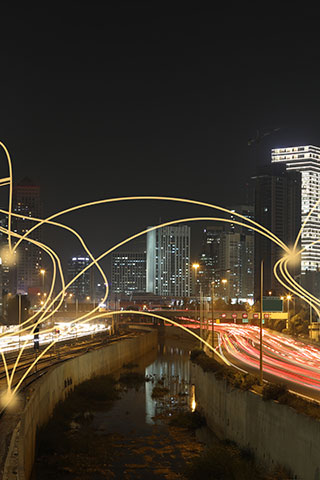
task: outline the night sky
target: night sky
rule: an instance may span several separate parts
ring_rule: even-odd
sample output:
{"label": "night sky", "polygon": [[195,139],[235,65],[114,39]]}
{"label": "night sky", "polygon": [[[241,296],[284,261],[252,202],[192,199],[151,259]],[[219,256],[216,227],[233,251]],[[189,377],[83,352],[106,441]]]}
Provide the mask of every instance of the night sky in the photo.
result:
{"label": "night sky", "polygon": [[[320,146],[319,49],[318,29],[312,24],[312,12],[280,17],[276,11],[267,16],[245,12],[237,13],[229,7],[222,11],[198,6],[173,10],[170,3],[128,2],[118,1],[113,8],[94,2],[69,2],[69,8],[30,7],[2,10],[0,34],[1,69],[0,90],[0,138],[8,147],[13,157],[15,181],[27,175],[41,185],[46,215],[77,204],[108,197],[134,195],[169,195],[201,200],[225,206],[246,201],[247,181],[255,173],[257,164],[269,163],[271,147],[310,143]],[[121,205],[98,207],[60,218],[84,234],[93,252],[97,254],[129,235],[157,222],[181,217],[212,214],[208,209],[173,206],[167,203],[127,202]],[[79,251],[78,246],[69,236],[55,234],[51,229],[45,239],[65,258]],[[267,132],[276,128],[281,129],[264,139],[259,146],[248,147],[248,140],[256,135],[257,130]],[[193,256],[197,253],[198,241],[194,239]],[[3,163],[2,176],[8,173]]]}

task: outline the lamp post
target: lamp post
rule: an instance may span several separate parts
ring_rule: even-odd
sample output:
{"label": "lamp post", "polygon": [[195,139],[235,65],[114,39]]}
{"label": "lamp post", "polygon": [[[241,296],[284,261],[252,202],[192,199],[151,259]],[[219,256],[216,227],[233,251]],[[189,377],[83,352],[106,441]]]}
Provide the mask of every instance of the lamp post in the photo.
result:
{"label": "lamp post", "polygon": [[292,298],[292,297],[289,293],[286,297],[287,301],[287,323],[286,327],[288,330],[289,326],[290,315],[289,308],[289,303]]}
{"label": "lamp post", "polygon": [[222,285],[223,283],[224,289],[224,296],[226,300],[226,285],[228,281],[228,280],[224,278],[224,279],[221,280]]}
{"label": "lamp post", "polygon": [[260,370],[259,381],[261,387],[263,384],[263,348],[262,350],[263,344],[262,325],[263,319],[262,321],[263,313],[263,295],[264,273],[264,260],[261,260],[260,269],[260,317],[259,321],[260,335],[259,334],[260,340],[260,353],[259,364]]}
{"label": "lamp post", "polygon": [[19,292],[18,297],[18,311],[19,327],[19,353],[20,351],[21,335],[20,329],[21,321],[21,295]]}
{"label": "lamp post", "polygon": [[46,271],[45,269],[40,269],[40,273],[42,277],[42,294],[44,294],[45,279],[45,275]]}
{"label": "lamp post", "polygon": [[194,263],[192,266],[193,270],[194,268],[195,276],[195,318],[197,321],[197,270],[198,270],[200,265],[198,263]]}
{"label": "lamp post", "polygon": [[[212,331],[211,344],[214,349],[214,282],[213,280],[211,283],[211,303],[212,321]],[[214,350],[212,352],[214,359]]]}

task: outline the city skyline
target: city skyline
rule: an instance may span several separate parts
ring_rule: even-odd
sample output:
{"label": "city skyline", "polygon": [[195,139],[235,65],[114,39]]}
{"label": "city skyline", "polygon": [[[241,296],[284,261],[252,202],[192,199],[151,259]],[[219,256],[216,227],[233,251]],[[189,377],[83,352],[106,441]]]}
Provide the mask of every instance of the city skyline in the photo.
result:
{"label": "city skyline", "polygon": [[[314,31],[304,38],[305,48],[301,48],[301,39],[296,36],[296,28],[306,28],[295,15],[280,30],[273,21],[267,26],[258,26],[254,15],[236,14],[224,8],[218,20],[210,8],[202,7],[166,12],[124,3],[118,6],[98,7],[89,12],[79,5],[75,12],[67,7],[62,17],[55,11],[48,13],[45,8],[33,9],[3,8],[4,25],[1,34],[1,52],[6,74],[2,79],[1,99],[3,115],[0,120],[1,137],[15,157],[15,179],[28,175],[41,185],[47,215],[73,204],[79,204],[89,200],[121,195],[156,194],[194,198],[222,205],[246,203],[246,183],[258,165],[269,162],[271,148],[293,145],[319,144],[318,103],[316,75],[309,76],[306,89],[303,72],[312,64],[313,73],[318,55]],[[67,219],[84,230],[90,225],[89,241],[101,252],[106,243],[115,244],[120,236],[105,226],[117,221],[118,214],[123,220],[123,237],[146,224],[154,224],[163,213],[137,203],[128,214],[123,210],[102,212],[98,207],[90,213]],[[72,241],[68,238],[54,238],[55,245],[69,248],[65,258],[72,255]],[[169,219],[182,216],[184,209],[174,206],[167,213]],[[261,137],[261,141],[248,144],[249,140]],[[160,165],[155,176],[151,166]],[[232,43],[230,30],[238,40]],[[197,165],[201,167],[197,175],[193,175]],[[15,39],[10,33],[11,27],[15,32]]]}

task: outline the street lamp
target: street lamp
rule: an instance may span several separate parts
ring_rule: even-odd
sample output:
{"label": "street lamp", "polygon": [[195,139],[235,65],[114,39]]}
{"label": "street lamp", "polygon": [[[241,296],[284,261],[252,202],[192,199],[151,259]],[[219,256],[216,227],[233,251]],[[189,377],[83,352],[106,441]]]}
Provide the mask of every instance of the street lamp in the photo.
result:
{"label": "street lamp", "polygon": [[286,297],[287,301],[287,323],[286,327],[288,330],[289,326],[289,303],[292,298],[292,296],[288,294]]}
{"label": "street lamp", "polygon": [[224,297],[226,298],[226,285],[228,281],[228,280],[224,278],[224,279],[221,280],[222,285],[223,283],[224,289],[224,295],[225,293]]}
{"label": "street lamp", "polygon": [[[212,318],[212,333],[211,344],[213,348],[214,349],[214,287],[215,283],[213,280],[211,283],[211,300]],[[213,354],[213,359],[214,357],[214,350],[212,352]]]}
{"label": "street lamp", "polygon": [[42,292],[44,295],[44,288],[45,276],[46,270],[44,269],[40,269],[40,273],[42,277]]}
{"label": "street lamp", "polygon": [[193,270],[194,268],[195,276],[195,306],[196,320],[197,318],[197,272],[200,266],[198,263],[193,263],[192,266]]}

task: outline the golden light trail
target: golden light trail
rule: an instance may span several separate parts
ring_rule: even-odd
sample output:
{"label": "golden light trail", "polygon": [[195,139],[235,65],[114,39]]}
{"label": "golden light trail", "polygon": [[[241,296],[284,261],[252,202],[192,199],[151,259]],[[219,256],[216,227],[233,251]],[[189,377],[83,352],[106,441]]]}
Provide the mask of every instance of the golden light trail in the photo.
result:
{"label": "golden light trail", "polygon": [[[279,283],[283,285],[286,289],[290,291],[294,294],[301,298],[313,308],[316,312],[318,316],[320,316],[320,312],[317,308],[312,300],[309,299],[310,295],[303,295],[301,289],[297,289],[296,286],[300,287],[300,285],[295,282],[293,278],[289,275],[291,274],[286,274],[286,272],[283,268],[283,265],[282,265],[285,261],[285,259],[281,259],[276,262],[276,263],[274,267],[274,274]],[[277,272],[277,270],[278,266],[282,275],[287,281],[289,283],[285,283],[279,276]]]}
{"label": "golden light trail", "polygon": [[[194,217],[192,218],[186,218],[163,223],[154,227],[151,227],[128,238],[121,242],[102,254],[90,264],[87,266],[67,284],[47,307],[41,318],[37,323],[37,326],[41,321],[45,321],[57,311],[59,307],[57,307],[46,316],[45,314],[60,296],[63,301],[65,291],[73,283],[88,269],[98,262],[112,251],[133,239],[145,234],[150,231],[174,224],[200,220],[205,221],[219,221],[237,224],[247,227],[246,224],[234,220],[217,217]],[[77,323],[81,324],[84,321],[96,311],[99,308],[97,307],[90,312],[79,317],[70,323],[70,325]],[[250,226],[250,228],[266,236],[268,235],[261,231],[258,228]],[[38,362],[43,355],[39,355],[32,365],[33,366]],[[20,384],[29,373],[30,369],[28,369],[22,378]],[[53,341],[45,350],[45,352],[57,342]],[[15,373],[18,363],[17,361],[13,370],[13,374]],[[108,292],[106,291],[103,302],[107,299]],[[11,376],[9,387],[11,386],[13,379],[13,375]],[[20,237],[17,233],[13,235]],[[21,353],[18,358],[18,361],[21,357]]]}
{"label": "golden light trail", "polygon": [[[20,215],[12,212],[12,192],[13,186],[12,163],[9,153],[4,144],[0,142],[6,156],[9,170],[9,177],[0,178],[0,187],[9,185],[8,211],[0,209],[1,213],[8,215],[8,229],[1,228],[0,231],[7,234],[9,251],[12,256],[22,241],[27,241],[36,245],[48,254],[53,266],[53,273],[49,293],[42,308],[19,326],[19,332],[31,331],[32,334],[36,326],[49,319],[61,306],[67,289],[87,270],[95,265],[102,276],[106,289],[102,302],[106,302],[109,292],[109,287],[107,278],[99,263],[104,257],[116,249],[130,241],[153,230],[174,224],[197,221],[214,221],[232,223],[248,228],[264,236],[277,245],[285,252],[286,256],[275,264],[274,269],[276,277],[281,284],[311,305],[318,312],[314,304],[316,299],[304,289],[290,276],[287,267],[290,258],[296,255],[296,248],[300,237],[307,220],[316,206],[310,211],[300,230],[292,250],[280,239],[266,228],[254,221],[242,215],[219,206],[203,202],[181,198],[158,196],[142,196],[120,197],[89,202],[60,211],[44,219]],[[164,201],[184,203],[214,209],[245,221],[245,223],[233,219],[206,216],[186,218],[170,221],[144,230],[131,236],[104,252],[96,258],[90,252],[81,236],[75,229],[54,221],[55,218],[80,209],[97,205],[128,201],[140,201],[138,200]],[[92,262],[87,266],[66,285],[59,257],[51,248],[30,238],[30,234],[37,228],[44,224],[48,224],[65,229],[77,237]],[[89,312],[74,319],[69,325],[69,330],[75,324],[80,324],[90,321],[95,318],[104,318],[117,313],[126,313],[150,316],[170,323],[186,331],[204,344],[210,349],[214,349],[206,341],[182,325],[167,318],[146,312],[127,311],[113,312],[94,315],[100,306],[97,306]],[[59,340],[57,339],[51,342],[39,355],[23,375],[12,391],[13,380],[16,369],[28,341],[26,341],[20,351],[12,372],[9,377],[5,356],[1,349],[1,354],[6,372],[8,391],[7,397],[12,399],[28,374],[44,354]],[[11,226],[13,216],[36,222],[23,236],[11,231]],[[52,299],[56,278],[57,264],[62,287],[59,293]],[[17,242],[12,247],[12,237],[18,238]],[[284,280],[280,279],[277,272],[278,268]],[[41,332],[52,332],[53,327]],[[0,337],[7,337],[9,333],[0,334]],[[30,323],[38,317],[34,324]],[[58,304],[54,307],[56,300]]]}
{"label": "golden light trail", "polygon": [[[68,289],[87,269],[91,268],[94,264],[99,266],[101,268],[98,262],[107,255],[116,249],[128,242],[136,238],[149,232],[150,231],[174,224],[195,221],[218,221],[236,224],[246,227],[261,233],[271,239],[268,235],[260,231],[258,228],[250,226],[250,227],[244,223],[233,220],[216,217],[194,217],[190,218],[175,220],[158,225],[144,230],[124,240],[102,254],[96,259],[93,258],[93,261],[74,277],[59,293],[52,302],[48,306],[48,310],[60,296],[62,300],[66,289]],[[42,316],[43,321],[47,320],[55,312],[51,312],[47,317]],[[106,284],[108,285],[107,279],[103,272],[102,268],[101,272],[104,278]],[[67,227],[73,233],[80,237],[78,233],[69,227]],[[106,300],[108,293],[107,291],[103,300],[104,301]],[[33,217],[28,217],[16,215],[25,218],[31,218]],[[67,228],[63,225],[59,224],[60,227]],[[22,237],[16,233],[15,236]],[[95,311],[99,308],[97,307],[92,311]],[[31,239],[28,240],[33,242]],[[90,312],[86,315],[87,317]],[[17,214],[13,214],[14,216]]]}

